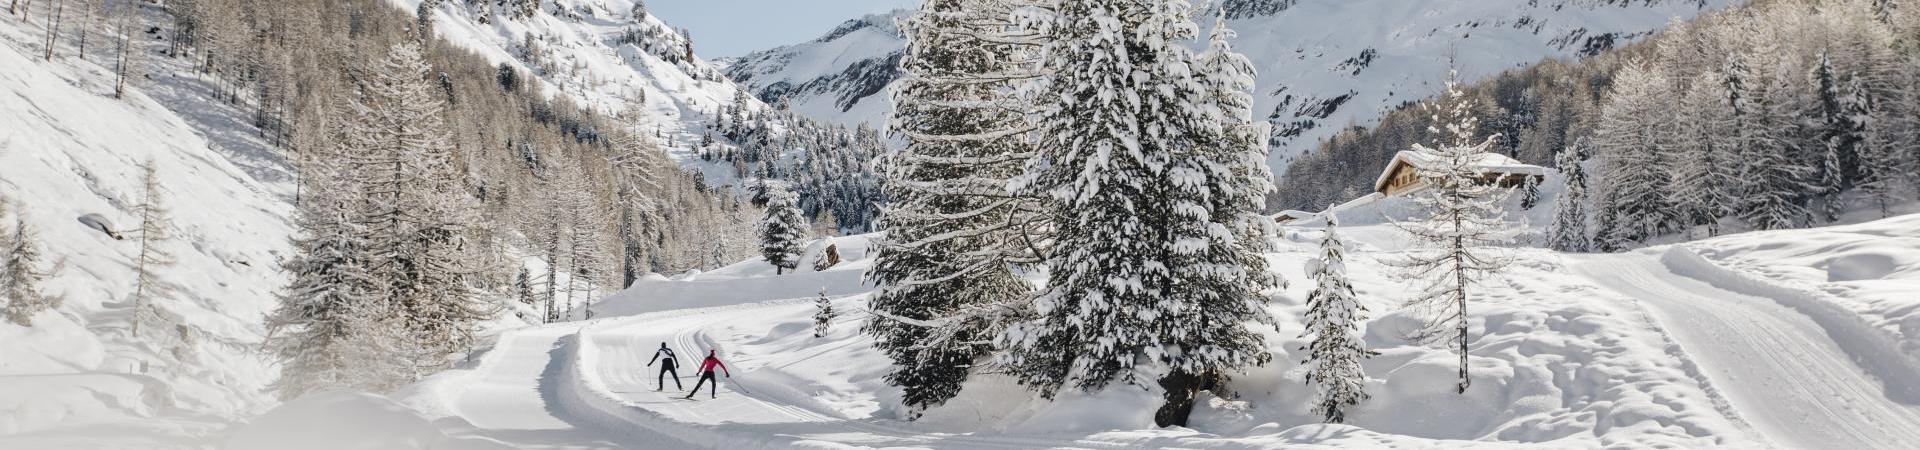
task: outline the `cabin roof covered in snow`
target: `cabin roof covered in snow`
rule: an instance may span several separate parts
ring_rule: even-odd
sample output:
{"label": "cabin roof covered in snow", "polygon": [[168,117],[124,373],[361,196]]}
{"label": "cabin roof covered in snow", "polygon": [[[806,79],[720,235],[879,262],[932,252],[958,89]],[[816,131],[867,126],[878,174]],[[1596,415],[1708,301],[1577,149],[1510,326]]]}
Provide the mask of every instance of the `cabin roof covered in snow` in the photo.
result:
{"label": "cabin roof covered in snow", "polygon": [[[1523,163],[1510,157],[1494,152],[1484,152],[1479,155],[1476,165],[1482,172],[1515,175],[1544,176],[1546,172],[1545,168]],[[1424,152],[1405,150],[1397,153],[1384,169],[1374,185],[1376,191],[1384,190],[1387,183],[1398,168],[1403,165],[1415,168],[1432,168],[1441,163],[1438,157]]]}

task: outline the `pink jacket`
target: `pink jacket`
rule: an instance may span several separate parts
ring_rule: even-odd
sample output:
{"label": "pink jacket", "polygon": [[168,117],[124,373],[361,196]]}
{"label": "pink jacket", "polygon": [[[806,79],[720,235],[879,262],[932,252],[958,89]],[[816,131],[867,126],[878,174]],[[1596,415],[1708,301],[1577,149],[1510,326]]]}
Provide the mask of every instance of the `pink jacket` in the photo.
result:
{"label": "pink jacket", "polygon": [[716,366],[717,366],[730,377],[730,373],[724,364],[719,361],[715,356],[708,356],[703,361],[699,369],[699,373],[712,372]]}

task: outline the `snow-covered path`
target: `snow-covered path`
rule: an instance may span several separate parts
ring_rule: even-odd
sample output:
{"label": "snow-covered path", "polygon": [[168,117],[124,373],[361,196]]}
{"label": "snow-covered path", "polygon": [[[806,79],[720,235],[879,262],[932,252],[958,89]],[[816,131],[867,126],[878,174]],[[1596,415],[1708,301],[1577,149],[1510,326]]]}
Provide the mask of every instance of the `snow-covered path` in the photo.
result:
{"label": "snow-covered path", "polygon": [[1640,252],[1595,256],[1574,268],[1602,287],[1640,301],[1700,367],[1740,416],[1770,441],[1783,448],[1886,449],[1910,448],[1920,442],[1920,408],[1890,400],[1885,384],[1854,362],[1821,325],[1806,315],[1771,299],[1725,290],[1704,281],[1674,274],[1656,253]]}
{"label": "snow-covered path", "polygon": [[[508,332],[458,388],[445,391],[456,415],[473,426],[474,433],[522,448],[787,448],[812,441],[868,447],[1009,448],[1125,448],[1121,445],[1085,436],[996,436],[932,433],[893,421],[847,418],[791,385],[793,376],[780,369],[815,358],[820,354],[735,356],[715,334],[730,331],[726,324],[784,309],[812,309],[809,298],[721,307],[659,312]],[[655,391],[658,367],[646,364],[663,341],[680,353],[682,382],[689,391],[697,379],[693,371],[708,349],[719,349],[733,376],[720,378],[722,387],[716,399],[704,389],[691,401],[667,379],[665,392]],[[857,326],[858,316],[844,315],[837,326]]]}

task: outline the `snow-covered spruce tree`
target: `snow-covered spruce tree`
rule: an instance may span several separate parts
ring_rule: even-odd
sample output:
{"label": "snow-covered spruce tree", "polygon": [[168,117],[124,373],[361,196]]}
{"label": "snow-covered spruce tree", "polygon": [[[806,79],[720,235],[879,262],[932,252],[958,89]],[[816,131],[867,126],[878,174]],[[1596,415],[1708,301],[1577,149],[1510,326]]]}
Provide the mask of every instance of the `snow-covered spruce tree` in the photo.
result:
{"label": "snow-covered spruce tree", "polygon": [[1810,133],[1816,144],[1812,148],[1817,158],[1812,166],[1814,170],[1813,181],[1819,189],[1816,199],[1820,207],[1819,218],[1827,222],[1836,221],[1845,206],[1840,195],[1850,187],[1854,140],[1857,136],[1850,129],[1850,121],[1844,117],[1840,82],[1827,51],[1823,50],[1817,54],[1817,61],[1807,77],[1812,93]]}
{"label": "snow-covered spruce tree", "polygon": [[1573,144],[1556,155],[1556,168],[1564,177],[1565,190],[1556,198],[1556,212],[1552,234],[1549,240],[1549,247],[1564,252],[1584,252],[1592,250],[1588,219],[1588,178],[1586,170],[1586,161],[1591,155],[1591,145],[1588,137],[1579,137]]}
{"label": "snow-covered spruce tree", "polygon": [[1863,177],[1861,188],[1868,199],[1876,203],[1885,217],[1889,212],[1886,206],[1912,194],[1899,189],[1902,182],[1920,190],[1920,76],[1903,74],[1898,76],[1891,91],[1880,100],[1872,102],[1869,114],[1863,121],[1865,139],[1862,143]]}
{"label": "snow-covered spruce tree", "polygon": [[1673,124],[1678,130],[1673,137],[1675,158],[1669,169],[1673,187],[1667,190],[1668,202],[1678,209],[1678,216],[1684,226],[1705,225],[1709,236],[1719,234],[1718,221],[1732,214],[1736,199],[1734,195],[1740,182],[1735,154],[1738,148],[1738,124],[1729,102],[1730,94],[1725,76],[1716,71],[1705,71],[1689,82],[1676,111],[1678,117]]}
{"label": "snow-covered spruce tree", "polygon": [[492,316],[498,309],[477,299],[473,290],[483,273],[479,247],[470,236],[478,219],[475,200],[469,195],[451,145],[452,140],[441,116],[445,98],[429,80],[430,69],[414,43],[395,44],[374,71],[359,114],[349,125],[365,147],[352,149],[353,175],[359,177],[366,201],[355,219],[364,230],[370,275],[383,289],[394,312],[404,319],[404,335],[421,371],[428,372],[447,366],[452,356],[471,347],[478,322]]}
{"label": "snow-covered spruce tree", "polygon": [[1768,230],[1802,227],[1811,222],[1812,212],[1808,207],[1809,193],[1818,193],[1820,188],[1812,182],[1813,170],[1809,167],[1806,148],[1810,145],[1825,145],[1807,142],[1802,136],[1801,115],[1806,109],[1806,101],[1796,89],[1794,76],[1777,72],[1766,81],[1749,84],[1755,88],[1743,96],[1752,100],[1751,108],[1743,109],[1747,140],[1742,152],[1742,177],[1745,181],[1739,209],[1741,218],[1753,229]]}
{"label": "snow-covered spruce tree", "polygon": [[295,222],[298,233],[292,239],[293,255],[280,265],[293,278],[278,294],[279,305],[265,318],[269,332],[262,346],[277,359],[281,367],[280,378],[271,386],[282,399],[292,399],[310,392],[331,389],[382,391],[409,381],[415,369],[403,333],[403,318],[397,317],[380,284],[368,270],[369,247],[360,226],[349,219],[356,209],[360,193],[348,178],[335,173],[331,164],[321,160],[304,166],[303,182],[309,187],[305,201],[297,208]]}
{"label": "snow-covered spruce tree", "polygon": [[799,266],[801,255],[801,245],[809,228],[799,209],[796,205],[797,196],[783,186],[776,185],[770,189],[766,213],[758,224],[762,258],[776,268],[776,274],[782,274],[786,270],[792,270]]}
{"label": "snow-covered spruce tree", "polygon": [[546,323],[546,314],[544,310],[544,304],[536,293],[533,276],[530,270],[523,267],[517,271],[512,287],[515,299],[524,305],[534,309],[534,316],[522,318],[534,323]]}
{"label": "snow-covered spruce tree", "polygon": [[[886,381],[902,388],[909,418],[958,394],[963,382],[993,351],[988,341],[1023,311],[1033,287],[1014,272],[1019,266],[1036,262],[1034,199],[1007,191],[1007,180],[1018,175],[1031,150],[1024,142],[1028,126],[1022,114],[1030,103],[1016,95],[1016,82],[1032,76],[1026,46],[1018,44],[1010,23],[1012,7],[1023,2],[1010,0],[928,0],[901,25],[909,41],[901,62],[902,76],[892,91],[895,108],[890,125],[906,143],[901,149],[881,160],[886,180],[882,194],[891,202],[878,221],[886,233],[876,243],[877,253],[866,277],[878,287],[867,308],[877,313],[862,328],[894,363]],[[895,319],[938,322],[938,326],[922,326]]]}
{"label": "snow-covered spruce tree", "polygon": [[173,263],[171,254],[160,247],[171,240],[169,213],[160,185],[157,166],[151,158],[141,164],[143,184],[142,198],[135,206],[135,213],[140,218],[139,249],[134,264],[136,278],[130,317],[131,336],[138,338],[143,324],[159,320],[159,316],[153,310],[153,299],[167,294],[167,288],[162,284],[155,272],[169,266]]}
{"label": "snow-covered spruce tree", "polygon": [[59,306],[64,299],[43,292],[40,283],[58,271],[58,266],[50,269],[42,267],[44,263],[37,234],[27,222],[23,211],[16,211],[14,228],[10,233],[2,233],[6,239],[0,241],[0,314],[7,321],[22,326],[32,326],[35,315]]}
{"label": "snow-covered spruce tree", "polygon": [[1596,155],[1600,164],[1599,228],[1594,238],[1598,251],[1618,251],[1630,248],[1672,229],[1675,223],[1674,210],[1665,193],[1674,185],[1668,172],[1672,134],[1666,111],[1671,100],[1666,78],[1659,72],[1639,63],[1632,63],[1621,69],[1616,76],[1612,94],[1602,109],[1600,122],[1595,133]]}
{"label": "snow-covered spruce tree", "polygon": [[825,337],[827,334],[832,321],[835,317],[831,299],[827,295],[823,288],[816,300],[816,312],[813,317],[815,330],[814,335],[816,338]]}
{"label": "snow-covered spruce tree", "polygon": [[1884,136],[1882,120],[1884,116],[1877,111],[1883,108],[1875,104],[1877,99],[1866,88],[1861,76],[1857,75],[1849,78],[1846,96],[1842,100],[1843,114],[1849,124],[1848,131],[1857,137],[1855,151],[1860,159],[1858,187],[1865,199],[1879,209],[1883,218],[1890,214],[1889,205],[1895,201],[1894,189],[1899,177],[1897,160],[1891,152],[1886,151],[1889,143]]}
{"label": "snow-covered spruce tree", "polygon": [[1346,409],[1370,397],[1364,391],[1366,375],[1360,361],[1378,354],[1367,348],[1359,330],[1366,317],[1367,308],[1360,304],[1346,275],[1345,260],[1346,245],[1337,233],[1338,221],[1330,207],[1325,217],[1327,224],[1320,248],[1320,257],[1309,267],[1308,276],[1315,281],[1315,288],[1308,296],[1304,331],[1302,337],[1312,337],[1304,349],[1310,354],[1302,363],[1308,370],[1306,381],[1317,386],[1319,396],[1312,409],[1328,423],[1343,423]]}
{"label": "snow-covered spruce tree", "polygon": [[1155,416],[1161,425],[1183,424],[1193,390],[1209,388],[1229,372],[1270,360],[1260,336],[1245,328],[1245,321],[1268,322],[1258,293],[1269,280],[1235,227],[1246,212],[1229,206],[1251,201],[1240,196],[1261,194],[1244,154],[1251,150],[1225,125],[1234,119],[1209,92],[1209,82],[1193,70],[1196,59],[1186,46],[1196,33],[1185,1],[1066,0],[1052,5],[1041,72],[1055,74],[1037,98],[1047,99],[1038,116],[1038,151],[1014,187],[1046,197],[1055,237],[1047,252],[1047,287],[1035,301],[1036,319],[1010,327],[999,340],[1008,348],[1001,361],[1011,375],[1050,398],[1063,386],[1099,391],[1115,381],[1140,385],[1153,380],[1166,389],[1169,401]]}
{"label": "snow-covered spruce tree", "polygon": [[[1272,221],[1260,212],[1271,189],[1271,171],[1267,165],[1267,123],[1254,119],[1252,105],[1255,72],[1252,63],[1229,45],[1234,34],[1223,17],[1217,17],[1205,49],[1192,65],[1201,86],[1201,102],[1216,125],[1196,126],[1193,145],[1175,153],[1169,173],[1175,188],[1175,214],[1188,220],[1174,222],[1170,267],[1175,281],[1168,294],[1193,303],[1174,309],[1173,326],[1166,326],[1172,347],[1188,354],[1171,357],[1172,371],[1158,382],[1166,392],[1167,403],[1156,413],[1156,424],[1185,426],[1195,395],[1202,390],[1220,390],[1230,371],[1267,362],[1269,358],[1261,338],[1246,327],[1247,321],[1278,327],[1263,307],[1267,298],[1260,292],[1271,287],[1285,287],[1285,281],[1269,271],[1262,253],[1267,250]],[[1184,14],[1185,4],[1174,4],[1167,14]],[[1181,70],[1175,65],[1167,78],[1177,79]],[[1180,21],[1174,27],[1188,27]]]}
{"label": "snow-covered spruce tree", "polygon": [[1468,98],[1451,80],[1439,104],[1429,104],[1435,123],[1445,126],[1445,132],[1437,128],[1429,131],[1449,141],[1433,149],[1416,143],[1414,148],[1435,162],[1429,166],[1415,169],[1427,186],[1410,197],[1425,214],[1420,220],[1394,223],[1426,249],[1388,263],[1404,271],[1408,278],[1420,280],[1421,288],[1404,305],[1423,313],[1427,321],[1409,336],[1419,342],[1443,342],[1460,357],[1457,390],[1462,393],[1470,386],[1468,307],[1480,282],[1505,267],[1506,259],[1489,246],[1507,243],[1517,232],[1501,218],[1500,204],[1511,192],[1494,184],[1479,182],[1483,173],[1479,163],[1494,139],[1475,142],[1476,123]]}

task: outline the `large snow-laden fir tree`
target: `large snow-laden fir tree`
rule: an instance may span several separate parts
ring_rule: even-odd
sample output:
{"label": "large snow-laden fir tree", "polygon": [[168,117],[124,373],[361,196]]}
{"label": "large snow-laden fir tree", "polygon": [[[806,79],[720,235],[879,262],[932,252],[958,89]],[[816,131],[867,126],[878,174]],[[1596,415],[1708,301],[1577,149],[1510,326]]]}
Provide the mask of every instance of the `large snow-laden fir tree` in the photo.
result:
{"label": "large snow-laden fir tree", "polygon": [[1413,147],[1437,163],[1415,169],[1427,186],[1409,197],[1425,214],[1417,220],[1394,223],[1424,248],[1409,254],[1405,259],[1388,262],[1421,284],[1416,294],[1404,304],[1427,317],[1423,326],[1409,334],[1415,341],[1444,343],[1459,356],[1457,391],[1464,393],[1470,386],[1470,337],[1468,308],[1482,282],[1506,265],[1506,258],[1491,246],[1508,243],[1518,231],[1504,220],[1500,205],[1510,194],[1509,190],[1481,180],[1484,173],[1480,163],[1495,139],[1476,140],[1477,120],[1472,113],[1472,103],[1452,80],[1438,102],[1426,104],[1434,116],[1433,122],[1446,128],[1428,130],[1443,141],[1434,149],[1418,144]]}
{"label": "large snow-laden fir tree", "polygon": [[801,257],[801,245],[809,228],[800,210],[796,205],[797,195],[788,190],[782,185],[775,185],[770,189],[769,200],[765,214],[758,224],[762,258],[776,268],[776,275],[798,267]]}
{"label": "large snow-laden fir tree", "polygon": [[1344,423],[1346,409],[1370,397],[1363,391],[1367,379],[1361,361],[1378,354],[1367,348],[1359,326],[1366,321],[1367,308],[1360,304],[1346,273],[1346,243],[1339,237],[1337,219],[1330,207],[1325,215],[1326,225],[1318,257],[1309,267],[1308,276],[1315,282],[1315,289],[1308,295],[1304,337],[1312,336],[1305,349],[1309,355],[1302,363],[1307,369],[1306,381],[1317,386],[1318,396],[1311,409],[1329,423]]}
{"label": "large snow-laden fir tree", "polygon": [[1741,185],[1735,159],[1738,140],[1737,123],[1730,104],[1726,76],[1716,71],[1706,71],[1689,81],[1678,105],[1676,129],[1672,140],[1674,157],[1668,173],[1673,186],[1666,190],[1667,202],[1679,210],[1676,215],[1684,226],[1705,226],[1709,236],[1719,234],[1719,220],[1732,214],[1736,199],[1736,188]]}
{"label": "large snow-laden fir tree", "polygon": [[1048,36],[1042,51],[1042,72],[1052,75],[1042,89],[1036,155],[1013,186],[1046,197],[1055,236],[1045,258],[1050,269],[1045,289],[1035,302],[1037,318],[1009,328],[1001,339],[1008,349],[1002,361],[1014,377],[1050,397],[1064,386],[1097,391],[1116,381],[1143,385],[1155,379],[1167,392],[1169,403],[1155,415],[1161,425],[1183,424],[1192,391],[1209,387],[1229,372],[1270,359],[1259,335],[1246,329],[1246,321],[1268,321],[1258,292],[1270,282],[1235,226],[1242,225],[1241,195],[1264,194],[1245,166],[1245,141],[1228,130],[1238,116],[1224,111],[1207,78],[1194,72],[1197,59],[1187,47],[1197,33],[1185,1],[1066,0],[1055,4],[1042,20]]}
{"label": "large snow-laden fir tree", "polygon": [[350,133],[362,136],[346,154],[353,157],[352,175],[362,180],[363,204],[355,220],[365,232],[370,276],[381,286],[395,314],[405,318],[405,335],[423,373],[448,366],[451,356],[468,349],[474,341],[477,323],[492,316],[498,309],[478,299],[475,290],[486,273],[480,263],[483,250],[472,234],[478,219],[475,200],[469,195],[451,145],[451,136],[440,116],[446,98],[429,80],[431,69],[422,58],[416,43],[395,44],[374,71],[374,77],[360,101],[359,115],[349,120]]}
{"label": "large snow-laden fir tree", "polygon": [[1666,122],[1659,111],[1670,107],[1669,81],[1659,72],[1636,63],[1624,67],[1617,75],[1610,100],[1603,108],[1595,139],[1601,182],[1598,215],[1599,228],[1594,237],[1598,250],[1617,251],[1631,247],[1673,229],[1675,222],[1675,210],[1665,194],[1673,181],[1668,171],[1672,164],[1672,124]]}
{"label": "large snow-laden fir tree", "polygon": [[[1263,289],[1284,286],[1284,281],[1270,271],[1262,253],[1267,250],[1272,221],[1260,213],[1272,188],[1266,153],[1267,123],[1253,119],[1252,102],[1255,72],[1250,61],[1231,47],[1234,34],[1223,18],[1216,18],[1205,49],[1191,66],[1201,84],[1202,105],[1207,111],[1209,124],[1194,127],[1194,143],[1183,148],[1176,145],[1168,174],[1173,184],[1175,214],[1186,220],[1175,220],[1170,268],[1175,281],[1167,295],[1192,302],[1187,305],[1172,305],[1172,324],[1162,324],[1180,354],[1171,358],[1172,371],[1158,383],[1166,392],[1167,404],[1156,414],[1156,422],[1163,425],[1185,425],[1196,392],[1221,388],[1230,370],[1266,362],[1270,356],[1263,350],[1262,338],[1246,327],[1247,322],[1275,324],[1264,308]],[[1176,79],[1181,70],[1176,64],[1167,78]]]}
{"label": "large snow-laden fir tree", "polygon": [[963,381],[991,354],[990,339],[1026,310],[1021,303],[1029,298],[1033,286],[1015,272],[1019,266],[1036,262],[1034,200],[1008,191],[1007,180],[1018,174],[1031,151],[1025,141],[1027,100],[1016,95],[1017,83],[1031,76],[1030,53],[1010,21],[1013,8],[1026,2],[1015,0],[930,0],[902,24],[909,41],[901,62],[902,78],[894,88],[895,109],[891,126],[905,142],[904,147],[882,159],[887,181],[883,190],[891,205],[880,219],[885,232],[867,277],[879,287],[868,306],[877,313],[863,328],[895,363],[886,380],[902,389],[909,418],[958,394]]}
{"label": "large snow-laden fir tree", "polygon": [[1782,64],[1776,74],[1745,84],[1751,88],[1742,96],[1748,104],[1741,111],[1745,130],[1741,164],[1743,186],[1739,211],[1746,224],[1754,229],[1767,230],[1801,227],[1813,222],[1809,202],[1813,194],[1820,192],[1810,162],[1819,160],[1810,156],[1821,154],[1811,150],[1815,144],[1824,151],[1825,144],[1806,140],[1802,116],[1809,102],[1796,87],[1797,77],[1785,70],[1790,66]]}

